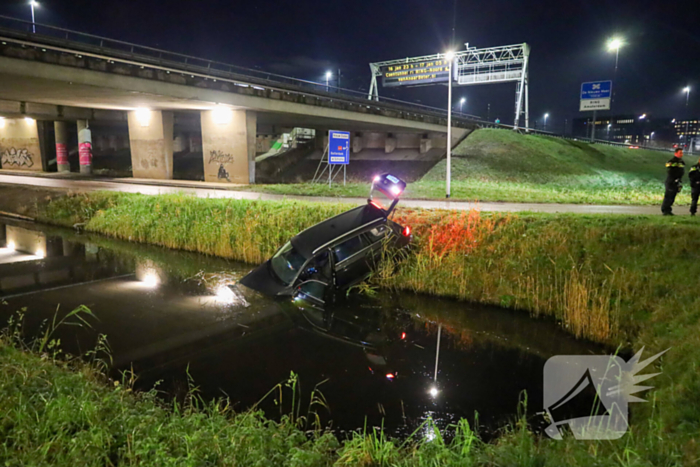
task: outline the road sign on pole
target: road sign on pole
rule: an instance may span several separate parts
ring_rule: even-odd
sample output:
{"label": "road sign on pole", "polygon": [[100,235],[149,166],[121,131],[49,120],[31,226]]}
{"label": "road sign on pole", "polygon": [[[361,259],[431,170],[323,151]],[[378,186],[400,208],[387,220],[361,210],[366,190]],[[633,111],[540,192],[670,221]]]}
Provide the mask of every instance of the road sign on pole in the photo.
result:
{"label": "road sign on pole", "polygon": [[329,130],[329,136],[328,159],[330,165],[345,165],[349,164],[350,138],[350,133],[348,132]]}
{"label": "road sign on pole", "polygon": [[580,105],[580,111],[610,110],[610,108],[612,93],[612,81],[608,80],[608,81],[587,82],[581,84]]}

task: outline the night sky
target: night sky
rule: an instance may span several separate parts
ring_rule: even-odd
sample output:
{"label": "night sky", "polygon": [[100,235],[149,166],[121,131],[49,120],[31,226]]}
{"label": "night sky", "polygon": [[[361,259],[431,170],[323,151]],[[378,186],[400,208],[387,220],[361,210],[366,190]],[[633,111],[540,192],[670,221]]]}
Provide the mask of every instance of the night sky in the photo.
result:
{"label": "night sky", "polygon": [[[531,125],[549,111],[548,129],[562,131],[565,120],[587,115],[577,112],[580,82],[613,78],[614,54],[606,51],[606,39],[618,35],[628,42],[621,50],[616,86],[615,113],[645,113],[657,117],[685,117],[685,85],[692,86],[689,113],[700,118],[700,2],[696,1],[528,1],[470,1],[456,0],[327,0],[323,1],[123,0],[115,1],[43,0],[37,12],[37,23],[44,23],[321,82],[326,70],[342,70],[342,87],[367,91],[370,79],[368,62],[432,54],[449,49],[456,17],[455,38],[460,50],[466,41],[479,48],[528,42],[531,46],[530,85]],[[489,102],[491,119],[498,117],[505,123],[513,123],[515,83],[455,88],[454,101],[467,97],[466,112],[486,117]],[[445,85],[421,88],[381,89],[379,94],[444,108],[447,92]],[[0,14],[31,19],[28,1],[0,0]]]}

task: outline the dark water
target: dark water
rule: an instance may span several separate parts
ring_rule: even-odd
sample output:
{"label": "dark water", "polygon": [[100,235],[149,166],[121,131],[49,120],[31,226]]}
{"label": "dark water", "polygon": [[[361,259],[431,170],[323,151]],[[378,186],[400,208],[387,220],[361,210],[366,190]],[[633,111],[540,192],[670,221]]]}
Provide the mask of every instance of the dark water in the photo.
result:
{"label": "dark water", "polygon": [[[300,384],[302,415],[307,411],[311,391],[319,382],[329,410],[318,409],[321,419],[340,433],[368,426],[384,426],[391,435],[408,436],[429,417],[449,435],[448,425],[464,417],[473,422],[477,411],[483,434],[515,418],[521,392],[528,392],[528,412],[535,427],[544,423],[534,414],[542,410],[542,370],[546,359],[553,355],[603,353],[603,348],[571,338],[550,322],[530,319],[526,314],[425,296],[381,293],[376,298],[352,297],[336,304],[324,312],[303,310],[260,296],[240,296],[229,292],[225,285],[241,278],[252,266],[209,257],[8,221],[0,226],[0,247],[15,242],[36,255],[21,254],[6,248],[0,249],[0,295],[6,303],[0,307],[0,318],[4,322],[15,311],[26,307],[25,328],[29,334],[38,330],[44,320],[86,304],[98,318],[90,321],[93,328],[65,327],[56,331],[66,352],[81,353],[95,346],[97,334],[106,334],[113,355],[113,372],[133,367],[138,376],[138,387],[147,389],[156,384],[166,397],[180,397],[187,391],[189,374],[205,399],[228,396],[239,410],[249,408],[294,371]],[[272,395],[260,404],[270,417],[280,415]],[[283,411],[288,412],[291,406],[291,391],[283,392]]]}

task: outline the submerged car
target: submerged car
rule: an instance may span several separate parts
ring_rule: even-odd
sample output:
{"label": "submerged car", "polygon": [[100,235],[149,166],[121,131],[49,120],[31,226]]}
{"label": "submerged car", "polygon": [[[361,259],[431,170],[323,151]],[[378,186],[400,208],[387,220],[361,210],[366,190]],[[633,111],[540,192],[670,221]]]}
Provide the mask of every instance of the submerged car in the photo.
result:
{"label": "submerged car", "polygon": [[389,218],[406,186],[405,182],[389,173],[374,178],[367,204],[350,210],[313,226],[296,235],[276,252],[273,257],[242,278],[239,284],[267,295],[278,297],[291,297],[308,301],[316,306],[322,306],[331,292],[345,290],[366,279],[385,244],[393,248],[405,247],[412,240],[411,227],[400,225]]}

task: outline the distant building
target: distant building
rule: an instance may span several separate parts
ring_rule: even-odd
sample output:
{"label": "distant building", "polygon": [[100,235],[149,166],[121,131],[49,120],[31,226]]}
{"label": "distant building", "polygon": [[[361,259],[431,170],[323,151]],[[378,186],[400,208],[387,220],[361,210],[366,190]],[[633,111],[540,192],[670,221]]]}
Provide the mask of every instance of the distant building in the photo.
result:
{"label": "distant building", "polygon": [[[669,147],[678,142],[678,135],[675,121],[668,118],[655,118],[649,115],[630,115],[601,116],[596,118],[595,127],[595,135],[596,139],[642,146]],[[582,138],[591,138],[592,117],[574,119],[572,131],[574,136]],[[694,131],[700,131],[700,123],[696,122]]]}

